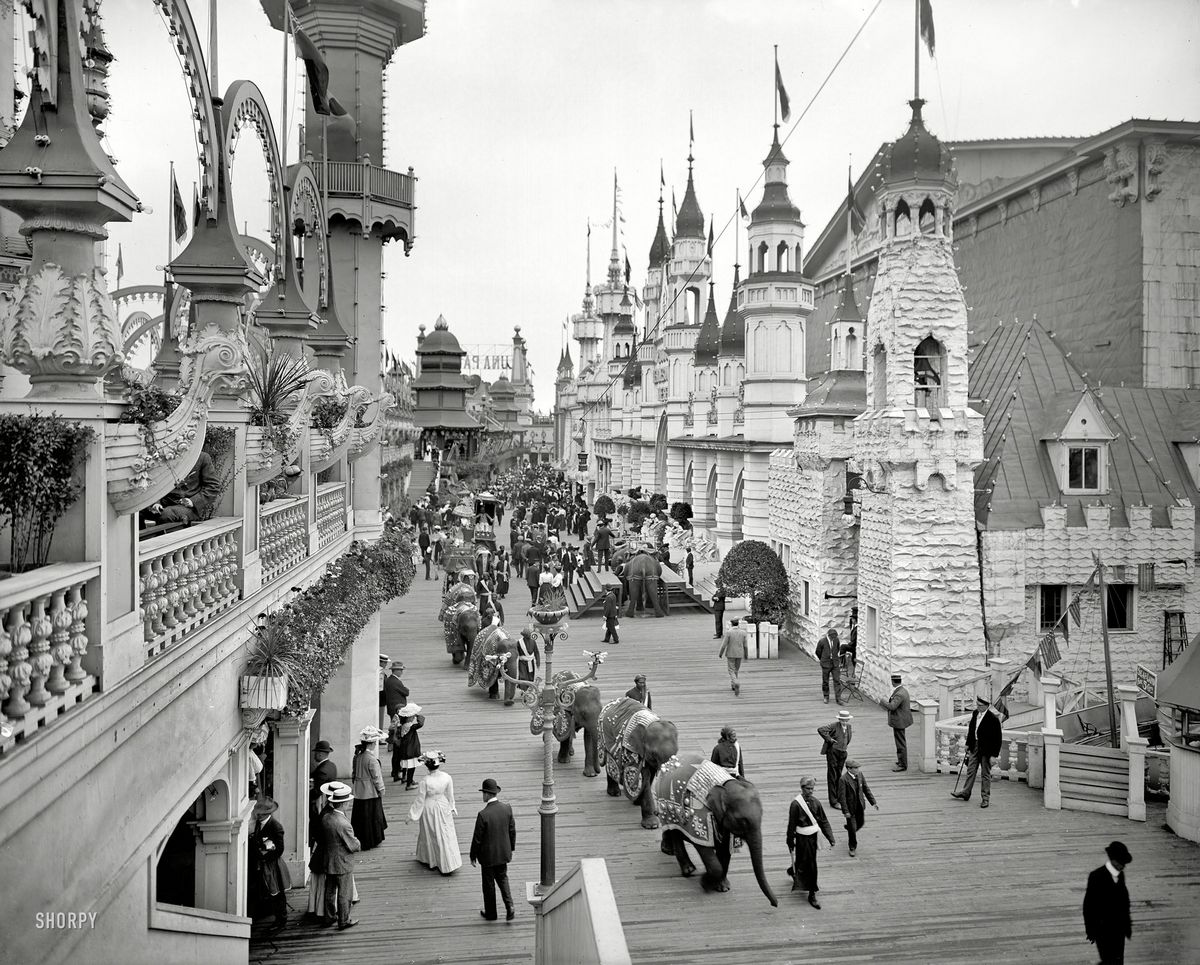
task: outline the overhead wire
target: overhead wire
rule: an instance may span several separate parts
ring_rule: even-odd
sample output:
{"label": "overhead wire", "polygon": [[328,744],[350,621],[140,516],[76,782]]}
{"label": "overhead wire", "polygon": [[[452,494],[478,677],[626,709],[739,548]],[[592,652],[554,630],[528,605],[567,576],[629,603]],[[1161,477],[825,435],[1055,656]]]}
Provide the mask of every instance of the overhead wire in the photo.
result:
{"label": "overhead wire", "polygon": [[[779,146],[785,145],[821,94],[876,12],[882,4],[883,0],[876,1],[815,92],[786,133]],[[590,412],[606,399],[619,380],[623,380],[631,365],[636,362],[637,354],[631,353],[628,360],[618,373],[612,377],[598,397],[587,404],[579,419],[584,422]],[[683,291],[698,272],[702,259],[691,271],[652,325],[643,334],[642,343],[656,333]],[[714,244],[724,235],[735,218],[740,216],[737,209],[727,218],[714,240]],[[755,189],[765,176],[765,168],[755,179],[748,190],[742,192],[741,197],[746,197]]]}

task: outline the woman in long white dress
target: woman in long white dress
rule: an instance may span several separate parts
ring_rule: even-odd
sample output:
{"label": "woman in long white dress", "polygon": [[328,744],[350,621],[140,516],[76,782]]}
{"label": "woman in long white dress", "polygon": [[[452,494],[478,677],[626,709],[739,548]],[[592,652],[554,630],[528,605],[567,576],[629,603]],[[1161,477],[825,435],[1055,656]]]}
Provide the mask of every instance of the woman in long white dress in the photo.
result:
{"label": "woman in long white dress", "polygon": [[431,751],[420,758],[428,770],[427,776],[420,782],[416,799],[411,806],[408,817],[409,821],[420,821],[415,855],[418,861],[448,876],[463,865],[453,819],[456,814],[452,776],[439,768],[446,758],[440,751]]}

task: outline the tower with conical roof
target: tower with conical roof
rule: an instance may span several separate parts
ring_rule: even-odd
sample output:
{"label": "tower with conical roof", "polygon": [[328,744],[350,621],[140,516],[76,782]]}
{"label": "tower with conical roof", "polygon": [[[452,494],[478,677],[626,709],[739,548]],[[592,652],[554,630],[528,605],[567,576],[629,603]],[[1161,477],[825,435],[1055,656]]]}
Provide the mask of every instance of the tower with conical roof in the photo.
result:
{"label": "tower with conical roof", "polygon": [[882,184],[875,202],[884,237],[867,320],[866,411],[854,421],[854,446],[867,486],[861,493],[859,597],[864,678],[872,693],[885,694],[890,672],[901,671],[908,686],[932,687],[935,674],[969,669],[985,658],[974,508],[973,471],[982,459],[982,416],[968,406],[968,316],[953,258],[951,225],[958,181],[952,155],[924,126],[921,100],[914,97],[909,130],[882,153]]}
{"label": "tower with conical roof", "polygon": [[574,339],[579,343],[580,363],[579,375],[582,379],[589,368],[593,370],[600,363],[603,349],[603,324],[596,312],[596,304],[591,282],[591,228],[590,222],[587,229],[585,290],[581,305],[581,311],[571,316],[571,328]]}
{"label": "tower with conical roof", "polygon": [[[710,279],[707,308],[696,339],[693,358],[693,421],[690,434],[694,436],[715,435],[716,424],[715,411],[717,390],[719,381],[718,368],[721,334],[721,324],[717,314],[714,290],[714,284]],[[709,418],[710,411],[715,417]]]}
{"label": "tower with conical roof", "polygon": [[[787,181],[788,161],[780,145],[777,124],[770,149],[764,161],[765,181],[762,199],[752,213],[748,233],[749,272],[739,289],[739,308],[745,324],[745,377],[740,387],[742,405],[734,416],[735,431],[740,426],[743,437],[750,446],[744,464],[743,533],[725,533],[734,538],[768,539],[768,505],[769,445],[786,445],[792,440],[793,426],[786,410],[805,398],[805,328],[814,307],[814,290],[800,272],[804,226],[799,208],[791,201]],[[721,536],[722,520],[718,512],[718,532]]]}

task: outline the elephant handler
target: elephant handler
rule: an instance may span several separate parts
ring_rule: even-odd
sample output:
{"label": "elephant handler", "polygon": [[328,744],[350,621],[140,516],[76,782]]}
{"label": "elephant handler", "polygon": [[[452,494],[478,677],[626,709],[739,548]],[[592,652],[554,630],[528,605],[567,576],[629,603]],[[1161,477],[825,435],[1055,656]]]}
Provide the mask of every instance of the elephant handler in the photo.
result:
{"label": "elephant handler", "polygon": [[836,843],[832,830],[823,808],[813,794],[816,784],[814,777],[801,776],[801,791],[790,804],[786,840],[787,846],[792,858],[792,866],[787,870],[793,879],[792,890],[808,890],[808,903],[817,909],[822,908],[816,896],[818,890],[817,837],[818,830],[825,835],[832,848]]}

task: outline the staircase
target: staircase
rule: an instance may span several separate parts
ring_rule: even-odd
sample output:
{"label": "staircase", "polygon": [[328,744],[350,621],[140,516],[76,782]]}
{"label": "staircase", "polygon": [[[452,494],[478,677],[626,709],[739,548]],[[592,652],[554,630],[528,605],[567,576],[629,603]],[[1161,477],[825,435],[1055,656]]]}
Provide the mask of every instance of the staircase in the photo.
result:
{"label": "staircase", "polygon": [[[696,607],[708,613],[712,612],[712,596],[715,591],[715,584],[707,595],[691,584],[687,582],[686,577],[669,568],[664,566],[661,578],[667,589],[669,605],[672,610],[683,607]],[[697,581],[703,583],[703,578]]]}
{"label": "staircase", "polygon": [[409,476],[407,492],[409,499],[414,503],[425,495],[429,485],[433,480],[436,469],[436,464],[430,461],[414,460]]}
{"label": "staircase", "polygon": [[1072,744],[1062,744],[1060,751],[1060,783],[1062,808],[1103,813],[1126,817],[1129,813],[1129,765],[1127,752],[1120,749]]}
{"label": "staircase", "polygon": [[571,618],[579,617],[604,599],[606,589],[596,571],[592,570],[584,573],[577,573],[577,577],[567,591],[567,599]]}

